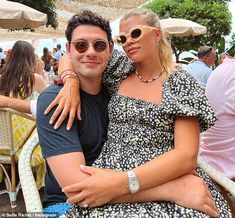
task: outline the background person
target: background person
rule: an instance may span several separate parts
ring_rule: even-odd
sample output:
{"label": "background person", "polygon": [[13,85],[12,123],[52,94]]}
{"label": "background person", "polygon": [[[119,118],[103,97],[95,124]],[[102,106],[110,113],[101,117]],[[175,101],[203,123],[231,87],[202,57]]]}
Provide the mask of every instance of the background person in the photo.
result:
{"label": "background person", "polygon": [[206,87],[207,81],[209,77],[211,74],[212,70],[210,67],[214,64],[216,56],[213,48],[208,46],[201,46],[198,50],[198,60],[191,63],[187,65],[183,68],[185,70],[195,78],[201,86]]}
{"label": "background person", "polygon": [[202,158],[219,171],[223,173],[229,178],[235,180],[235,113],[235,58],[229,58],[227,57],[213,72],[209,79],[207,84],[205,93],[207,97],[209,102],[213,109],[218,119],[215,124],[209,129],[201,134],[201,144],[199,154]]}
{"label": "background person", "polygon": [[61,48],[61,44],[57,44],[56,48],[57,50],[54,55],[54,56],[57,60],[58,62],[60,59],[62,55],[63,57],[64,52]]}
{"label": "background person", "polygon": [[[0,78],[0,94],[8,97],[12,97],[17,98],[22,100],[27,99],[31,99],[35,98],[37,93],[41,93],[46,87],[46,84],[43,78],[38,74],[43,70],[43,66],[37,63],[33,48],[31,44],[25,41],[17,41],[14,45],[11,51],[8,62],[6,63],[4,67],[1,71]],[[16,115],[12,117],[12,124],[14,131],[14,146],[17,147],[31,134],[31,130],[35,128],[35,121],[30,121]],[[45,174],[44,161],[42,157],[40,147],[39,147],[34,151],[33,165],[35,169],[37,177],[36,183],[38,188],[41,188],[44,184],[44,176]],[[6,154],[6,151],[2,150],[0,152]],[[0,99],[4,101],[8,99],[4,98]],[[18,151],[18,155],[20,154]]]}
{"label": "background person", "polygon": [[42,55],[41,59],[44,63],[45,65],[44,70],[48,72],[49,72],[51,68],[50,61],[52,57],[49,52],[48,48],[46,47],[44,47],[43,50],[43,57]]}
{"label": "background person", "polygon": [[53,71],[55,75],[58,75],[58,66],[59,66],[58,62],[56,58],[51,58],[50,60],[50,64],[52,67]]}
{"label": "background person", "polygon": [[9,108],[13,109],[22,113],[26,113],[31,114],[36,120],[36,99],[28,100],[24,100],[16,98],[0,95],[0,108]]}

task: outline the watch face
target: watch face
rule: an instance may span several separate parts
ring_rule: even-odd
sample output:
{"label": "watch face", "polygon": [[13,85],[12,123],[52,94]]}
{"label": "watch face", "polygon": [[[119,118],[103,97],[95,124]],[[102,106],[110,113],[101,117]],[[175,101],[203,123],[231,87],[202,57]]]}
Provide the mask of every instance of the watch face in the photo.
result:
{"label": "watch face", "polygon": [[140,185],[138,181],[134,179],[132,179],[132,181],[130,183],[130,188],[132,193],[138,192],[140,187]]}
{"label": "watch face", "polygon": [[139,185],[137,181],[133,181],[131,187],[132,185],[132,189],[137,190],[139,189]]}
{"label": "watch face", "polygon": [[139,191],[140,187],[140,183],[138,179],[133,171],[128,171],[128,185],[130,193],[133,194]]}

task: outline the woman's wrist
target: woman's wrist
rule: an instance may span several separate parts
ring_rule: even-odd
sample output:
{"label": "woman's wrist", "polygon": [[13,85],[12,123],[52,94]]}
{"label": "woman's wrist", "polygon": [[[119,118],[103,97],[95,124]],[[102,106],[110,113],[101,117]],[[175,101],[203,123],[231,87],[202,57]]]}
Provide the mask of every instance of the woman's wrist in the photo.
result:
{"label": "woman's wrist", "polygon": [[71,77],[67,77],[66,79],[62,81],[65,87],[66,86],[74,86],[79,87],[80,83],[80,80],[77,78]]}
{"label": "woman's wrist", "polygon": [[77,73],[72,69],[68,69],[63,71],[60,73],[60,78],[64,85],[68,79],[69,83],[72,81],[76,80],[76,84],[80,83],[79,82],[79,79]]}
{"label": "woman's wrist", "polygon": [[128,184],[128,179],[127,172],[120,172],[118,182],[118,187],[120,187],[119,193],[119,197],[121,195],[131,194],[129,193]]}
{"label": "woman's wrist", "polygon": [[65,77],[69,76],[73,77],[72,76],[76,78],[78,77],[76,73],[76,72],[69,70],[65,70],[67,71],[62,71],[64,72],[60,74],[60,77],[62,81]]}

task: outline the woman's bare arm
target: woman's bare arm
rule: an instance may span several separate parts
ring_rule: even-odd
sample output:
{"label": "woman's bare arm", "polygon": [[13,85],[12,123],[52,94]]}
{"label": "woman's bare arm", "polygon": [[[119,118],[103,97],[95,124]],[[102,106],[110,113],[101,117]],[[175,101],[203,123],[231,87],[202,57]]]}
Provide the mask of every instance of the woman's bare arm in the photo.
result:
{"label": "woman's bare arm", "polygon": [[55,129],[59,128],[60,126],[67,116],[69,113],[69,118],[67,126],[67,130],[70,130],[71,128],[76,115],[79,120],[81,120],[80,111],[80,99],[79,82],[78,78],[65,76],[65,74],[69,75],[69,73],[73,73],[72,74],[76,73],[73,66],[72,62],[68,54],[65,54],[65,55],[61,57],[58,70],[58,74],[60,75],[63,80],[64,86],[61,90],[60,92],[54,100],[48,107],[45,111],[45,114],[47,114],[53,109],[51,108],[57,107],[55,111],[50,120],[50,124],[53,124],[59,115],[59,117],[57,121],[54,126]]}

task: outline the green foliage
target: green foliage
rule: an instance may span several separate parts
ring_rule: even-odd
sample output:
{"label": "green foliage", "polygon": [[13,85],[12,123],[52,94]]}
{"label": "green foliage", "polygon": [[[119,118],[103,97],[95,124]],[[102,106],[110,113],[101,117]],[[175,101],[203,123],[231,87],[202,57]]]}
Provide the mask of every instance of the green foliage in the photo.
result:
{"label": "green foliage", "polygon": [[227,49],[226,52],[227,53],[232,56],[234,56],[235,54],[235,33],[233,33],[232,38],[230,42],[230,48]]}
{"label": "green foliage", "polygon": [[55,0],[20,0],[11,0],[9,1],[17,2],[21,3],[37,10],[47,14],[48,18],[48,22],[47,22],[46,26],[50,26],[55,29],[58,27],[57,16],[57,14],[55,10]]}
{"label": "green foliage", "polygon": [[171,41],[172,46],[177,62],[179,59],[180,52],[192,50],[196,50],[202,45],[206,45],[213,46],[213,44],[219,44],[222,37],[228,35],[231,30],[232,16],[228,9],[227,0],[221,1],[207,0],[203,1],[197,0],[154,0],[143,7],[148,8],[155,12],[159,17],[160,19],[169,18],[167,17],[176,18],[181,18],[191,20],[200,24],[207,27],[207,34],[198,36],[190,36],[186,37],[172,36]]}
{"label": "green foliage", "polygon": [[225,39],[226,38],[222,37],[218,45],[217,46],[218,54],[220,54],[224,52],[225,50]]}
{"label": "green foliage", "polygon": [[213,2],[228,4],[226,3],[231,2],[231,0],[204,0],[204,2],[211,3],[215,3]]}

